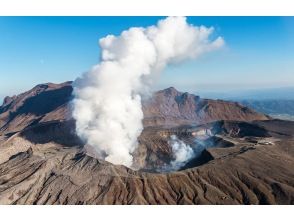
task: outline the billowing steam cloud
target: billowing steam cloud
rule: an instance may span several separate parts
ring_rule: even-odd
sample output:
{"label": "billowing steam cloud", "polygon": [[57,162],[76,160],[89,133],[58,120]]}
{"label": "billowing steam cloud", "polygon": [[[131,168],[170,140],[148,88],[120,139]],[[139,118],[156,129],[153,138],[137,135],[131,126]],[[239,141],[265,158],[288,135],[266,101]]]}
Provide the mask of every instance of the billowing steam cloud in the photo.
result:
{"label": "billowing steam cloud", "polygon": [[169,17],[163,20],[160,20],[156,26],[152,26],[145,28],[132,28],[122,32],[120,36],[109,35],[99,41],[102,54],[100,63],[92,68],[93,69],[75,81],[74,90],[75,98],[73,102],[73,116],[76,121],[76,130],[78,135],[85,140],[87,144],[93,147],[98,155],[106,160],[115,164],[122,164],[130,167],[132,164],[132,153],[137,146],[137,138],[140,134],[143,128],[142,124],[143,114],[141,107],[141,96],[147,92],[151,83],[152,76],[160,72],[167,64],[197,57],[202,54],[220,48],[224,43],[223,39],[220,37],[212,41],[209,38],[214,28],[207,28],[203,26],[197,27],[188,24],[185,17]]}
{"label": "billowing steam cloud", "polygon": [[191,159],[195,156],[194,150],[192,149],[190,145],[185,144],[183,141],[178,139],[176,135],[173,135],[170,137],[169,144],[171,146],[174,158],[175,159],[171,161],[169,166],[165,168],[167,169],[165,170],[174,171],[178,170],[182,167]]}

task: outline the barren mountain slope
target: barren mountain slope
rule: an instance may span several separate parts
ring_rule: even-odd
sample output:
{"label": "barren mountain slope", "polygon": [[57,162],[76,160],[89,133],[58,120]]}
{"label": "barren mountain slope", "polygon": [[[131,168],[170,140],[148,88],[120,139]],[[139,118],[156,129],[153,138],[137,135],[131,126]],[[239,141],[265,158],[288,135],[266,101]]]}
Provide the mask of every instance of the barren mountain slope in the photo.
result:
{"label": "barren mountain slope", "polygon": [[7,133],[12,132],[19,131],[30,125],[37,124],[35,123],[41,122],[57,120],[64,120],[69,118],[70,114],[68,102],[71,100],[72,89],[71,82],[64,82],[66,83],[58,84],[49,83],[47,84],[41,84],[36,86],[32,89],[28,91],[17,96],[10,97],[6,97],[3,104],[0,108],[0,133]]}
{"label": "barren mountain slope", "polygon": [[242,121],[265,120],[269,118],[263,114],[258,113],[251,109],[241,105],[239,103],[219,100],[202,99],[198,96],[192,94],[179,92],[175,88],[171,87],[167,89],[159,91],[149,100],[143,103],[144,119],[144,126],[156,126],[160,125],[165,126],[176,126],[182,124],[189,124],[193,123],[198,124],[203,124],[218,120],[237,120]]}
{"label": "barren mountain slope", "polygon": [[[270,119],[266,116],[255,112],[236,103],[223,101],[203,100],[193,95],[178,92],[172,88],[158,92],[152,100],[144,103],[145,128],[139,139],[139,147],[133,154],[137,171],[121,166],[117,166],[93,157],[94,153],[78,139],[75,133],[74,122],[70,117],[69,103],[72,91],[71,82],[58,85],[54,84],[40,85],[31,90],[16,97],[6,98],[4,104],[0,109],[0,204],[294,204],[294,122]],[[168,141],[171,135],[175,135],[185,143],[191,145],[197,154],[179,171],[166,173],[166,167],[174,159]]]}
{"label": "barren mountain slope", "polygon": [[[229,102],[218,100],[210,100],[202,99],[191,94],[179,92],[173,88],[169,88],[158,92],[149,100],[145,100],[143,104],[144,120],[144,126],[157,126],[161,125],[169,127],[184,124],[189,124],[193,123],[200,124],[218,120],[241,120],[239,121],[265,120],[269,118],[262,114],[256,112],[235,102]],[[22,130],[29,125],[33,125],[39,122],[43,122],[57,120],[66,120],[70,118],[70,107],[69,102],[72,98],[72,89],[71,82],[67,82],[60,84],[40,84],[29,91],[13,97],[6,97],[3,104],[0,108],[0,134],[8,133]]]}

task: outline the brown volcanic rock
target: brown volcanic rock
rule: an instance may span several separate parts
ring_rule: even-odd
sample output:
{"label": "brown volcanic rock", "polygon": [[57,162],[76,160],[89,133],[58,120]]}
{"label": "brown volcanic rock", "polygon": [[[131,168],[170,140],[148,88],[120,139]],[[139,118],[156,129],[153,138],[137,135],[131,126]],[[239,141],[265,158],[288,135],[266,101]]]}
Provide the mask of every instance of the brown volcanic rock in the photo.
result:
{"label": "brown volcanic rock", "polygon": [[[54,84],[40,85],[21,95],[6,99],[0,110],[0,204],[294,204],[294,149],[294,122],[275,120],[268,120],[267,116],[255,112],[236,103],[201,99],[188,93],[180,93],[172,88],[158,92],[152,100],[144,104],[145,128],[139,139],[140,145],[134,155],[139,171],[135,171],[122,166],[118,166],[91,157],[74,133],[74,121],[70,119],[69,102],[71,98],[72,87],[70,82],[58,85]],[[210,148],[203,151],[199,158],[194,158],[186,165],[185,170],[169,173],[150,173],[171,160],[171,151],[167,141],[171,134],[175,134],[188,145],[193,141],[193,135],[209,134]],[[166,126],[149,127],[152,125],[164,125]]]}
{"label": "brown volcanic rock", "polygon": [[150,101],[149,100],[143,103],[144,119],[144,125],[147,126],[176,126],[182,124],[189,124],[193,123],[198,124],[203,124],[219,120],[235,120],[242,121],[265,120],[269,119],[269,117],[265,115],[243,106],[236,102],[217,100],[202,99],[198,96],[192,94],[179,92],[175,88],[171,87],[170,88],[156,92]]}
{"label": "brown volcanic rock", "polygon": [[[51,142],[44,141],[40,143],[29,143],[20,133],[2,143],[0,147],[1,151],[0,172],[0,204],[7,204],[294,204],[294,183],[293,166],[294,162],[293,139],[278,141],[271,145],[246,143],[227,148],[213,148],[206,151],[211,159],[206,163],[198,167],[168,174],[157,174],[134,171],[122,166],[116,166],[106,162],[95,159],[85,154],[82,148],[75,146],[66,146]],[[4,158],[5,152],[9,154],[4,148],[18,148],[18,152]]]}
{"label": "brown volcanic rock", "polygon": [[68,103],[71,98],[72,89],[71,82],[66,82],[61,84],[56,84],[50,83],[37,85],[37,86],[30,90],[17,96],[10,97],[6,97],[3,104],[0,108],[0,133],[6,133],[19,131],[31,125],[41,122],[56,120],[64,120],[70,118],[70,114],[69,110]]}
{"label": "brown volcanic rock", "polygon": [[[265,115],[254,111],[235,102],[216,100],[202,99],[197,96],[187,93],[182,93],[171,87],[167,89],[156,92],[152,98],[143,102],[143,106],[144,118],[143,122],[145,127],[150,126],[165,126],[170,127],[185,124],[202,124],[220,120],[236,120],[241,121],[264,120],[270,119]],[[62,121],[71,118],[69,102],[72,98],[72,90],[71,82],[66,82],[61,84],[52,84],[54,83],[41,84],[26,92],[14,97],[6,97],[3,104],[0,108],[0,134],[19,131],[29,126],[40,122],[44,122],[56,120]]]}

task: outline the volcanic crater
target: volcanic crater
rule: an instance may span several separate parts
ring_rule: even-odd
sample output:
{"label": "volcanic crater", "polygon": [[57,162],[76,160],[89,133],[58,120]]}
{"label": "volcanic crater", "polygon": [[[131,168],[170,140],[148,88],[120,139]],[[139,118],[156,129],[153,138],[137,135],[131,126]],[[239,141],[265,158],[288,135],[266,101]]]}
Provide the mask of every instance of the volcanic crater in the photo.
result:
{"label": "volcanic crater", "polygon": [[[0,204],[7,204],[294,204],[294,153],[293,149],[294,139],[294,122],[273,119],[235,102],[204,99],[191,94],[178,92],[174,87],[156,92],[151,99],[143,103],[144,121],[144,129],[138,140],[139,146],[133,153],[134,160],[133,169],[120,165],[115,165],[95,158],[95,152],[75,135],[75,123],[71,116],[70,104],[72,90],[71,81],[60,84],[43,84],[17,96],[5,98],[0,110]],[[193,149],[194,157],[185,162],[177,171],[168,169],[169,164],[175,159],[169,141],[172,135]]]}

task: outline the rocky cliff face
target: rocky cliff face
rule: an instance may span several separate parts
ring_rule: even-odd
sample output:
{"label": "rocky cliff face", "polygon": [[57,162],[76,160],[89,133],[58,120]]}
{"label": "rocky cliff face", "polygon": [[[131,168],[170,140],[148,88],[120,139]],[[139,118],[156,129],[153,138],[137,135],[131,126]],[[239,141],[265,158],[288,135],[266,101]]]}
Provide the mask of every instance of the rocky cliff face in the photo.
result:
{"label": "rocky cliff face", "polygon": [[[143,103],[145,128],[139,139],[139,148],[134,152],[135,170],[113,164],[94,158],[92,153],[83,144],[75,134],[74,123],[70,116],[71,82],[60,84],[48,84],[40,85],[25,93],[6,99],[0,109],[0,204],[7,204],[294,204],[294,175],[293,171],[294,157],[294,122],[274,120],[234,102],[206,100],[187,93],[181,93],[172,88],[157,92],[152,99]],[[171,135],[176,135],[183,142],[192,146],[197,154],[179,170],[171,172],[163,168],[170,163],[173,157],[168,141]]]}

